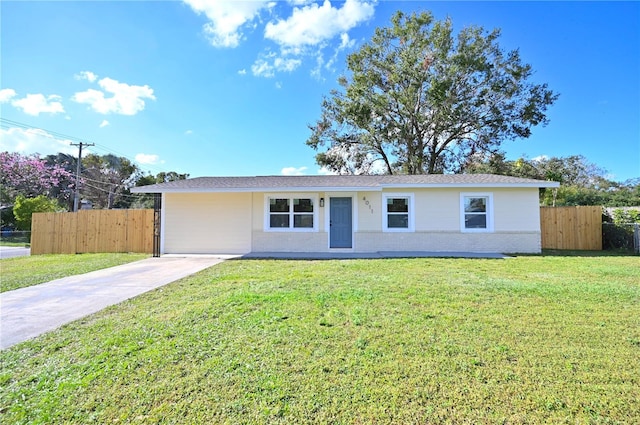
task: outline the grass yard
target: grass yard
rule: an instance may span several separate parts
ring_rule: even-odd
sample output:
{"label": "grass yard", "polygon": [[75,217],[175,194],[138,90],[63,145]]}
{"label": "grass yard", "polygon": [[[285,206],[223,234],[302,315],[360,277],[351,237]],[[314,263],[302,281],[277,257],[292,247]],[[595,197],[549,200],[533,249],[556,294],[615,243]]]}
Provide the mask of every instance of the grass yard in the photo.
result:
{"label": "grass yard", "polygon": [[640,423],[640,259],[636,257],[578,257],[527,256],[504,260],[450,259],[307,261],[229,261],[0,353],[0,422],[8,424],[78,424],[349,423],[512,423],[583,423],[623,424]]}
{"label": "grass yard", "polygon": [[119,265],[150,257],[146,254],[108,253],[95,254],[61,255],[42,255],[8,258],[0,260],[0,292],[8,291],[47,282],[55,279],[75,275]]}

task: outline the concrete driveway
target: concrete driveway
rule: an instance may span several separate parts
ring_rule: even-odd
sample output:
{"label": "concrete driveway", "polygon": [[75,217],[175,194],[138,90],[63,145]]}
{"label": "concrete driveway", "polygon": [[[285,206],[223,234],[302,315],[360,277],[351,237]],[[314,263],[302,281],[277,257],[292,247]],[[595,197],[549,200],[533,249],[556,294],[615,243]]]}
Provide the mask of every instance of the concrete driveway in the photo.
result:
{"label": "concrete driveway", "polygon": [[224,261],[224,257],[200,256],[190,256],[184,257],[172,256],[170,257],[151,258],[123,265],[60,279],[34,286],[6,292],[0,294],[0,349],[4,349],[37,336],[95,312],[192,274]]}

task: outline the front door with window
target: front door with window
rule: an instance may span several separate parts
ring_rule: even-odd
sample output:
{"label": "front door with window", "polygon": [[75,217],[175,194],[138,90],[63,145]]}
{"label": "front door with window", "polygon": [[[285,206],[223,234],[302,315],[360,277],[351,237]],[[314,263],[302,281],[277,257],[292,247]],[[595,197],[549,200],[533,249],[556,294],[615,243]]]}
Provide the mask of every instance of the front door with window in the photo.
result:
{"label": "front door with window", "polygon": [[330,248],[352,248],[352,198],[348,197],[330,197]]}

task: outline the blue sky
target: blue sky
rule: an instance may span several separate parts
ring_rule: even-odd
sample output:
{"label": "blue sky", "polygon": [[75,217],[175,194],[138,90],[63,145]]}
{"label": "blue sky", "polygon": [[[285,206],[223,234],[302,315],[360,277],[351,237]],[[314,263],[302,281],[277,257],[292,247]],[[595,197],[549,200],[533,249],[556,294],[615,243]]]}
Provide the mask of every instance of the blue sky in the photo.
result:
{"label": "blue sky", "polygon": [[521,57],[535,68],[534,82],[547,82],[561,97],[549,111],[550,125],[534,129],[532,138],[504,143],[507,158],[582,155],[608,171],[612,179],[620,181],[640,176],[640,2],[412,2],[350,0],[341,2],[188,0],[155,2],[136,1],[36,2],[0,2],[1,23],[0,78],[1,150],[46,154],[58,152],[78,153],[68,142],[80,139],[97,144],[88,150],[99,155],[111,153],[136,161],[143,171],[175,171],[196,176],[236,175],[317,174],[321,172],[314,161],[315,152],[304,144],[310,133],[307,126],[319,118],[322,97],[336,87],[336,78],[346,71],[345,57],[369,38],[376,27],[389,25],[392,13],[430,10],[438,20],[450,16],[456,28],[477,24],[487,29],[502,28],[501,45],[504,49],[520,48]]}

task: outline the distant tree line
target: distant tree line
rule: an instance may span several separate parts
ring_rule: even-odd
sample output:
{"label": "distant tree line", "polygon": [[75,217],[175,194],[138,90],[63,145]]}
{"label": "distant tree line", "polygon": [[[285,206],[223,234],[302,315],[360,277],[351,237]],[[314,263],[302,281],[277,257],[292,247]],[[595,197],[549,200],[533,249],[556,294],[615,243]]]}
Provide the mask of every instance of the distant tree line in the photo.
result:
{"label": "distant tree line", "polygon": [[186,179],[190,175],[173,172],[163,172],[153,175],[141,171],[139,167],[128,159],[110,154],[104,155],[90,154],[82,158],[80,180],[76,180],[77,161],[75,157],[62,153],[41,157],[37,155],[26,156],[12,152],[0,152],[0,219],[3,228],[14,228],[20,230],[30,230],[32,212],[73,211],[75,188],[79,186],[81,199],[89,203],[96,209],[129,208],[153,208],[153,198],[147,194],[133,194],[129,191],[132,187],[177,180]]}
{"label": "distant tree line", "polygon": [[[40,157],[36,155],[24,156],[18,153],[0,152],[0,197],[1,225],[30,230],[31,212],[72,211],[76,184],[80,185],[81,198],[97,209],[126,208],[152,208],[154,198],[149,194],[131,194],[131,187],[187,179],[189,175],[172,171],[153,174],[143,172],[128,159],[109,154],[105,155],[90,154],[82,159],[81,176],[77,183],[75,174],[77,163],[75,157],[62,153]],[[611,207],[640,206],[640,178],[619,182],[609,179],[605,170],[590,162],[582,155],[545,158],[508,160],[503,153],[496,153],[486,156],[477,154],[469,156],[461,167],[463,173],[487,173],[561,182],[558,189],[541,189],[540,196],[541,205],[556,206],[586,205],[599,205]]]}
{"label": "distant tree line", "polygon": [[560,182],[560,187],[556,189],[541,189],[541,205],[555,206],[598,205],[611,207],[640,206],[640,178],[630,179],[624,182],[617,182],[608,178],[605,170],[590,162],[583,155],[576,155],[564,157],[538,158],[534,159],[520,158],[508,161],[503,153],[496,153],[485,157],[469,157],[464,167],[465,173],[487,173]]}

